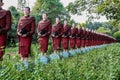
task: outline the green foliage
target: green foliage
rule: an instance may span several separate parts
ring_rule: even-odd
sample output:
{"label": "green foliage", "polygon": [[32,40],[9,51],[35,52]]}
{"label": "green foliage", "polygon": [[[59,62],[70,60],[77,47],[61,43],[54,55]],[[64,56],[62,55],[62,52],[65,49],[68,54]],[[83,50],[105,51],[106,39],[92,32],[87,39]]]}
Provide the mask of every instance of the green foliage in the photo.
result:
{"label": "green foliage", "polygon": [[32,13],[35,14],[37,13],[38,15],[42,15],[42,12],[46,12],[51,20],[52,20],[53,23],[55,19],[55,16],[59,16],[58,15],[62,18],[67,17],[65,18],[70,18],[69,14],[68,13],[65,9],[61,2],[59,1],[61,0],[37,0],[34,7],[33,8]]}
{"label": "green foliage", "polygon": [[87,22],[86,25],[86,27],[93,30],[97,30],[98,28],[102,26],[102,23],[98,22],[93,22],[95,23],[91,22]]}
{"label": "green foliage", "polygon": [[18,1],[17,5],[17,9],[22,11],[24,8],[24,6],[25,8],[27,4],[27,0],[16,0]]}
{"label": "green foliage", "polygon": [[113,35],[116,39],[116,40],[120,42],[120,31],[118,31],[113,34]]}
{"label": "green foliage", "polygon": [[111,0],[111,2],[108,0],[88,0],[90,1],[86,0],[75,0],[75,2],[71,3],[67,6],[68,11],[69,11],[74,14],[81,14],[82,11],[86,11],[90,14],[94,13],[103,15],[107,15],[105,16],[109,19],[117,19],[118,21],[119,17],[118,18],[119,14],[119,7],[120,7],[119,3],[120,1],[118,0]]}
{"label": "green foliage", "polygon": [[73,26],[72,25],[73,23],[77,24],[76,23],[72,18],[70,21],[69,19],[69,25]]}
{"label": "green foliage", "polygon": [[101,33],[110,34],[111,31],[109,31],[111,30],[107,28],[106,30],[104,27],[99,27],[99,29],[95,31]]}
{"label": "green foliage", "polygon": [[[68,11],[69,11],[73,14],[82,15],[82,11],[83,13],[84,11],[88,14],[87,15],[91,14],[92,15],[88,17],[90,18],[94,18],[96,16],[93,17],[92,13],[97,13],[98,16],[98,13],[96,7],[104,1],[102,0],[75,0],[74,2],[68,3],[70,4],[66,7]],[[97,15],[96,18],[98,17]]]}
{"label": "green foliage", "polygon": [[[33,64],[34,60],[33,62],[34,59],[30,59],[30,64],[28,69],[20,71],[16,69],[16,64],[20,64],[18,54],[17,56],[17,53],[15,57],[11,56],[8,58],[7,54],[9,53],[9,49],[7,49],[7,52],[5,56],[4,55],[4,60],[0,66],[0,79],[3,80],[7,79],[10,80],[17,80],[15,79],[22,80],[39,80],[37,79],[44,80],[119,80],[120,78],[120,49],[119,51],[120,44],[111,44],[111,45],[104,47],[100,49],[95,49],[92,51],[88,52],[84,54],[79,55],[65,59],[52,61],[51,63],[45,65],[40,63],[35,65]],[[13,48],[10,50],[15,50],[15,53],[17,48]]]}
{"label": "green foliage", "polygon": [[20,15],[16,8],[14,6],[10,6],[12,7],[9,7],[10,12],[11,10],[12,18],[12,30],[11,28],[12,32],[11,30],[9,34],[12,36],[16,36],[16,32],[18,21],[20,17]]}
{"label": "green foliage", "polygon": [[32,16],[34,16],[36,22],[36,26],[38,26],[39,21],[42,19],[42,15],[41,15],[38,13],[31,13]]}
{"label": "green foliage", "polygon": [[10,32],[9,30],[8,42],[8,46],[15,46],[15,45],[17,41],[17,31],[16,33],[19,17],[20,19],[20,14],[14,6],[10,6],[9,9],[11,11],[12,17],[12,24]]}
{"label": "green foliage", "polygon": [[[120,14],[119,16],[120,12],[120,3],[119,5],[120,1],[120,0],[75,0],[74,2],[68,3],[70,4],[66,7],[68,11],[72,13],[72,14],[76,14],[81,15],[83,11],[84,12],[85,11],[89,17],[89,19],[98,18],[100,17],[98,16],[105,15],[107,19],[112,20],[115,25],[113,26],[119,26],[120,20],[119,22],[120,18]],[[96,14],[96,16],[94,15],[92,14]]]}
{"label": "green foliage", "polygon": [[113,36],[114,33],[118,31],[118,28],[117,28],[110,23],[112,22],[87,22],[85,26],[87,27],[85,28],[91,29],[97,32],[106,34],[112,36]]}

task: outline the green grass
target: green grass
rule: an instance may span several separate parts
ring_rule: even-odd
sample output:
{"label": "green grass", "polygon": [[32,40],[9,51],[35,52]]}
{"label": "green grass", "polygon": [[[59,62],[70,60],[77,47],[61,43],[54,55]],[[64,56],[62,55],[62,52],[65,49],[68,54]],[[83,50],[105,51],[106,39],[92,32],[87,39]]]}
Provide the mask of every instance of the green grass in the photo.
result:
{"label": "green grass", "polygon": [[[48,64],[42,64],[40,63],[35,65],[33,64],[35,56],[30,58],[30,65],[28,69],[24,70],[21,71],[17,70],[15,65],[16,63],[20,64],[19,60],[19,56],[17,53],[17,48],[7,49],[6,48],[6,53],[4,57],[5,60],[0,64],[0,76],[0,80],[37,80],[120,80],[120,44],[111,44],[111,45],[104,47],[100,49],[95,49],[91,51],[84,54],[73,56],[75,57],[70,57],[66,59],[52,61]],[[39,51],[35,46],[34,44],[32,49],[33,49],[32,53],[37,55]],[[9,53],[13,53],[15,54],[13,58],[13,56],[8,56]],[[6,67],[6,68],[3,67],[7,66]],[[3,69],[1,69],[1,68],[5,68]]]}

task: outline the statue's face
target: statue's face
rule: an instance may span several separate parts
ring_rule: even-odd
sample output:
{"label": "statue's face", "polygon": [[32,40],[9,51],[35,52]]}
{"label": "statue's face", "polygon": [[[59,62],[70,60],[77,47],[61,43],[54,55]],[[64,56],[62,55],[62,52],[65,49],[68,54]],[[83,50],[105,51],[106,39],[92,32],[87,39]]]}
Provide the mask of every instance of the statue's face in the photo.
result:
{"label": "statue's face", "polygon": [[73,22],[72,27],[75,27],[75,24]]}
{"label": "statue's face", "polygon": [[58,18],[56,18],[56,23],[59,23],[60,21],[60,19]]}
{"label": "statue's face", "polygon": [[43,13],[42,18],[44,19],[42,20],[47,20],[47,14]]}
{"label": "statue's face", "polygon": [[67,21],[65,19],[64,24],[67,25]]}
{"label": "statue's face", "polygon": [[30,13],[29,9],[28,8],[24,8],[24,15],[29,15]]}

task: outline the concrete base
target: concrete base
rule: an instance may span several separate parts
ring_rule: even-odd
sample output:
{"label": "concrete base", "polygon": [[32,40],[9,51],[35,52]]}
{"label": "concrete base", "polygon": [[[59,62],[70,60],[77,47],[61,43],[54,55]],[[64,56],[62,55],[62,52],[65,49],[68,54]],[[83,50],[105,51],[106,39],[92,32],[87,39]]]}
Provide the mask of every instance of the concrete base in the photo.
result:
{"label": "concrete base", "polygon": [[60,59],[60,56],[57,54],[54,53],[49,56],[50,60],[53,60]]}
{"label": "concrete base", "polygon": [[69,50],[70,56],[74,56],[78,53],[74,50],[70,50],[70,52]]}
{"label": "concrete base", "polygon": [[44,64],[46,64],[50,61],[49,60],[48,56],[40,56],[40,62]]}

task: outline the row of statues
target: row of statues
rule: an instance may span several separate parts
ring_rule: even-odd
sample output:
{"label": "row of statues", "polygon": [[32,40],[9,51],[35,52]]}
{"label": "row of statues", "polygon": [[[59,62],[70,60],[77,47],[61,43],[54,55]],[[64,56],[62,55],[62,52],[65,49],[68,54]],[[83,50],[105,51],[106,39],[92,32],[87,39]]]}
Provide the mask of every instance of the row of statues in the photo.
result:
{"label": "row of statues", "polygon": [[[19,23],[18,21],[17,33],[19,41],[19,52],[22,61],[27,59],[30,53],[30,49],[32,40],[32,35],[34,34],[36,28],[38,36],[38,43],[40,47],[40,51],[42,55],[46,55],[46,53],[48,49],[48,43],[51,36],[52,38],[52,44],[54,52],[56,53],[60,50],[63,49],[61,50],[67,51],[69,47],[72,49],[84,47],[100,45],[105,44],[109,44],[115,42],[115,39],[107,35],[99,33],[94,32],[93,30],[85,29],[80,26],[79,25],[77,29],[75,23],[72,24],[72,26],[69,26],[67,20],[64,20],[64,24],[61,24],[60,19],[59,17],[56,17],[56,20],[54,25],[53,26],[50,20],[48,20],[48,15],[45,13],[42,14],[42,19],[43,20],[39,21],[37,28],[34,27],[36,27],[35,20],[35,18],[30,16],[30,9],[29,7],[25,7],[24,10],[24,16],[20,18]],[[2,60],[3,55],[5,52],[6,41],[7,37],[7,33],[11,28],[11,12],[7,10],[2,9],[3,2],[4,1],[0,0],[0,59]]]}

